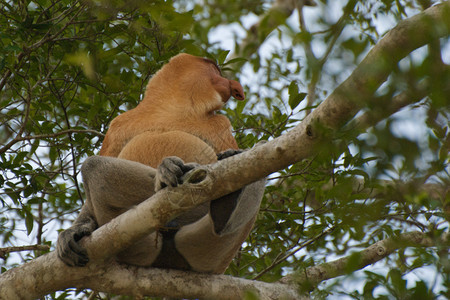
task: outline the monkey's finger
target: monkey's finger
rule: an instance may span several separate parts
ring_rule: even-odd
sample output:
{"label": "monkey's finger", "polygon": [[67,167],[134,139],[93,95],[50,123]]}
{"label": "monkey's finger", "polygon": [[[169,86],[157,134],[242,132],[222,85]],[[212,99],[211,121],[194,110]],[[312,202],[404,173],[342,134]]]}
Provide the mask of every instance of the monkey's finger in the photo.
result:
{"label": "monkey's finger", "polygon": [[188,164],[183,164],[182,169],[183,173],[187,173],[187,172],[192,170],[198,166],[200,165],[197,163],[186,163]]}
{"label": "monkey's finger", "polygon": [[70,266],[85,266],[89,261],[86,250],[79,246],[74,240],[70,240],[63,244],[58,244],[58,249],[57,253],[59,258],[66,264]]}
{"label": "monkey's finger", "polygon": [[167,174],[169,174],[176,177],[181,177],[183,174],[183,169],[182,171],[183,165],[173,164],[171,164],[166,166],[168,167],[166,168],[168,172]]}
{"label": "monkey's finger", "polygon": [[177,177],[172,174],[168,174],[168,176],[162,176],[162,183],[166,185],[167,186],[173,187],[177,186],[178,182]]}
{"label": "monkey's finger", "polygon": [[82,227],[79,227],[79,231],[75,232],[73,236],[74,240],[78,242],[80,240],[84,237],[87,236],[91,235],[92,231],[84,226],[80,226]]}
{"label": "monkey's finger", "polygon": [[245,151],[241,149],[229,149],[217,154],[218,161],[235,155],[241,153]]}
{"label": "monkey's finger", "polygon": [[70,257],[72,261],[75,266],[84,266],[89,262],[89,258],[86,250],[73,240],[71,242],[70,240],[68,247],[70,250]]}
{"label": "monkey's finger", "polygon": [[178,168],[164,169],[160,169],[160,178],[161,184],[165,184],[165,185],[173,187],[177,186],[178,182],[178,178],[182,176],[183,172],[177,167]]}
{"label": "monkey's finger", "polygon": [[159,167],[160,171],[164,174],[169,173],[173,174],[178,177],[182,177],[183,173],[182,169],[184,165],[184,163],[180,158],[176,157],[166,157],[162,162]]}

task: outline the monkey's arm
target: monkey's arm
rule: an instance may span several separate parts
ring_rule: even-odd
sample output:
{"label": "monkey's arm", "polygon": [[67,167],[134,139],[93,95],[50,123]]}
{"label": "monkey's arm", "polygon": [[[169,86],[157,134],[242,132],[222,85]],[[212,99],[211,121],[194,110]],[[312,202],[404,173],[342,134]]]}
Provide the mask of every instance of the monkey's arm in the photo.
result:
{"label": "monkey's arm", "polygon": [[224,235],[238,231],[251,219],[258,213],[261,201],[264,194],[266,179],[261,180],[246,186],[239,190],[224,196],[218,199],[210,201],[210,216],[213,222],[214,228],[214,233],[218,235]]}
{"label": "monkey's arm", "polygon": [[[238,202],[238,198],[243,189],[238,190],[213,201],[210,202],[210,213],[214,226],[214,231],[217,233],[222,233],[226,226],[229,222],[230,218],[236,207]],[[243,152],[245,150],[239,149],[229,149],[217,154],[217,159],[222,160],[235,155]]]}
{"label": "monkey's arm", "polygon": [[83,266],[87,264],[89,260],[86,250],[77,243],[84,237],[91,234],[98,226],[93,215],[91,214],[89,206],[85,203],[82,208],[79,215],[73,225],[69,228],[61,232],[58,237],[56,251],[59,258],[65,263],[70,266]]}

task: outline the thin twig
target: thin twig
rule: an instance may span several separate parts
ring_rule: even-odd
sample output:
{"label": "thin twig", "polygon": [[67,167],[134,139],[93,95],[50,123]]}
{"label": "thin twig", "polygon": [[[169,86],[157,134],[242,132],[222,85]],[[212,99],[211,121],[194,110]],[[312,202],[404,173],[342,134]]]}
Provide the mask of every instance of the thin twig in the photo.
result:
{"label": "thin twig", "polygon": [[50,250],[50,246],[46,245],[42,245],[36,244],[38,245],[18,246],[12,247],[8,247],[0,248],[0,258],[5,259],[6,259],[6,254],[13,252],[30,251],[36,251],[34,250],[41,251],[48,251]]}
{"label": "thin twig", "polygon": [[7,151],[13,145],[18,142],[27,140],[44,139],[58,137],[58,136],[73,133],[91,133],[98,136],[103,138],[105,135],[102,133],[98,131],[89,129],[72,129],[68,130],[64,130],[56,133],[50,134],[46,134],[30,136],[24,136],[22,137],[18,136],[12,140],[6,145],[4,147],[0,148],[0,154],[1,154]]}
{"label": "thin twig", "polygon": [[258,279],[259,278],[266,273],[271,270],[285,260],[294,255],[299,251],[305,247],[312,244],[313,243],[324,236],[332,231],[337,227],[334,226],[325,230],[315,237],[297,246],[293,246],[287,251],[292,250],[284,255],[278,257],[273,261],[271,265],[256,275],[253,279],[254,280]]}

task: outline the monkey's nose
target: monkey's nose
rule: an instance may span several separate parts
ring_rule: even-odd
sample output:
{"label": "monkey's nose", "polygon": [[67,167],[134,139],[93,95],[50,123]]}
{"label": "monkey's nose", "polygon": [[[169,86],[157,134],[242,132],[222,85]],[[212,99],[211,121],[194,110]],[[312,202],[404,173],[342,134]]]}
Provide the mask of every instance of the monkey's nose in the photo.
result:
{"label": "monkey's nose", "polygon": [[240,83],[236,81],[232,80],[229,80],[230,84],[231,94],[235,99],[239,100],[243,100],[245,99],[245,95],[242,87]]}
{"label": "monkey's nose", "polygon": [[238,90],[234,89],[236,90],[233,90],[232,94],[235,99],[239,100],[243,100],[245,99],[245,95],[241,94]]}

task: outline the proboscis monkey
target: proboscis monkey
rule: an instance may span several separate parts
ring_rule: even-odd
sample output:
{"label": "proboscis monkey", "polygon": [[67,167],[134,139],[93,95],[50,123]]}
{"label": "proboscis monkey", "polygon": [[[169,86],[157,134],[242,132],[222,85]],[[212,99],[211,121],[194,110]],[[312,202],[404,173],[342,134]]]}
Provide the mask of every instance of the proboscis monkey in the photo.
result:
{"label": "proboscis monkey", "polygon": [[[215,114],[232,96],[238,100],[244,100],[243,88],[238,82],[222,77],[220,69],[213,61],[186,54],[179,54],[154,75],[149,82],[142,102],[135,108],[116,117],[111,123],[104,140],[99,156],[89,157],[81,168],[87,198],[73,226],[60,233],[57,244],[57,254],[68,266],[85,266],[89,261],[86,251],[77,243],[80,239],[127,210],[152,196],[154,192],[166,186],[175,186],[181,182],[182,175],[199,164],[209,164],[239,152],[237,144],[231,133],[231,125],[226,116]],[[254,222],[264,190],[265,181],[261,180],[249,185],[238,191],[199,206],[169,222],[165,227],[149,235],[116,256],[117,260],[128,264],[216,273],[223,273],[247,236]]]}

